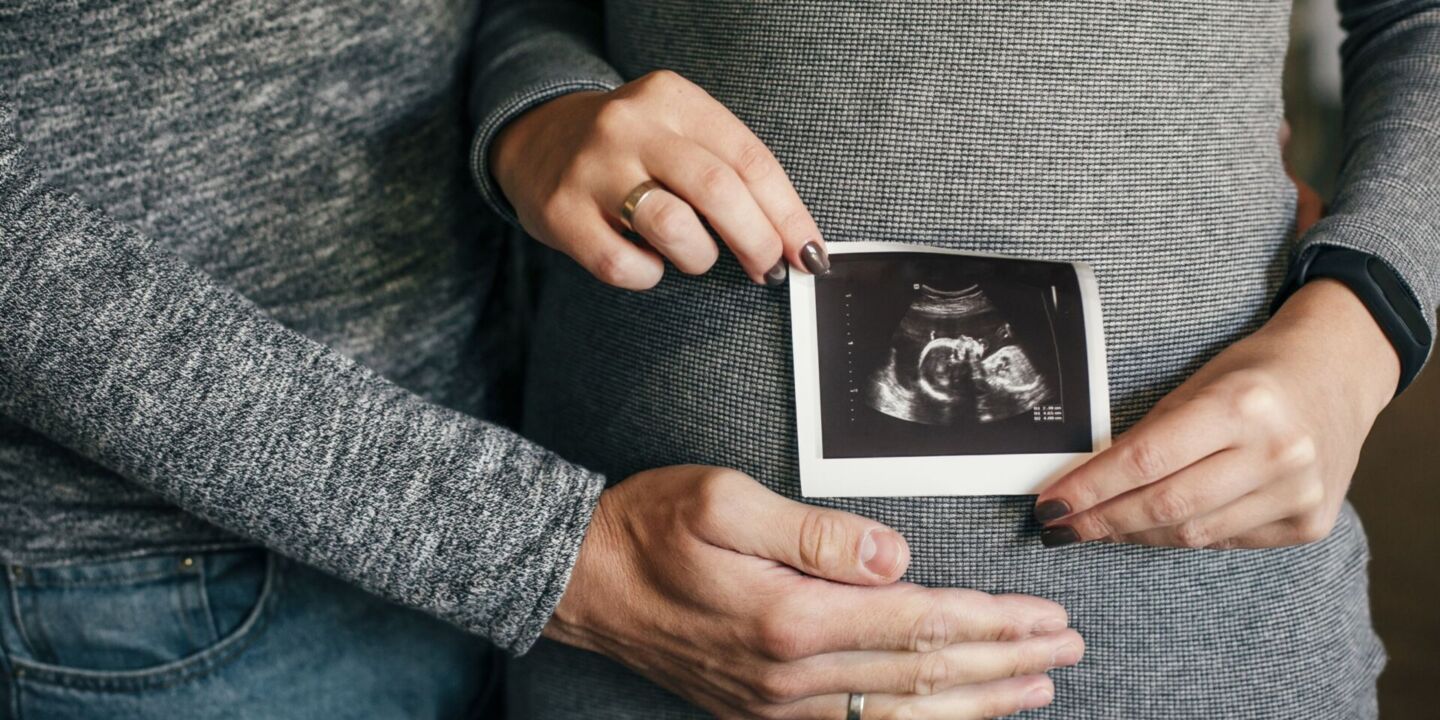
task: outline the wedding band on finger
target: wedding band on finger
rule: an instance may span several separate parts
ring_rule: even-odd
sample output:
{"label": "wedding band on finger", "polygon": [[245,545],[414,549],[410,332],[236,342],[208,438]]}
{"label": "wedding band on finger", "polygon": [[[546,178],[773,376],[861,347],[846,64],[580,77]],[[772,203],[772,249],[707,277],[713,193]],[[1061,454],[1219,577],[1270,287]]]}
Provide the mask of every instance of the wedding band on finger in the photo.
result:
{"label": "wedding band on finger", "polygon": [[634,231],[634,216],[641,203],[654,192],[664,188],[659,182],[652,179],[637,185],[626,197],[622,207],[621,218],[627,228]]}
{"label": "wedding band on finger", "polygon": [[846,720],[862,720],[865,702],[865,693],[850,693],[848,699],[848,705],[847,709]]}

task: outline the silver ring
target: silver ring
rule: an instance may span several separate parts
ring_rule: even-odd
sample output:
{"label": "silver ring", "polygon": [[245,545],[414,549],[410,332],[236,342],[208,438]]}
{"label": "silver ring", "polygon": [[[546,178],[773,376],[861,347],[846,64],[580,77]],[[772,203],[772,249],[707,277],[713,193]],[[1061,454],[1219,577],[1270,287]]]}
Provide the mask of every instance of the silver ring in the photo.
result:
{"label": "silver ring", "polygon": [[652,179],[637,185],[627,196],[622,206],[621,219],[628,228],[633,230],[633,216],[640,205],[651,193],[664,188],[659,182]]}
{"label": "silver ring", "polygon": [[846,720],[862,720],[865,701],[865,693],[850,693],[848,699],[848,704]]}

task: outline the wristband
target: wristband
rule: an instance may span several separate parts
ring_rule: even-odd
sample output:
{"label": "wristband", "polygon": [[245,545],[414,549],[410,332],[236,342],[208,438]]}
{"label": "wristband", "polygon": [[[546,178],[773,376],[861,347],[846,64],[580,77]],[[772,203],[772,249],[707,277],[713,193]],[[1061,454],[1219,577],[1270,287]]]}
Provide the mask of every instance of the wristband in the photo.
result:
{"label": "wristband", "polygon": [[1428,354],[1432,341],[1431,330],[1418,303],[1404,282],[1387,262],[1369,253],[1342,247],[1316,244],[1306,249],[1294,261],[1271,306],[1272,315],[1297,290],[1308,281],[1317,278],[1330,278],[1341,282],[1351,289],[1367,308],[1384,333],[1395,347],[1401,366],[1397,395],[1407,387],[1419,372]]}

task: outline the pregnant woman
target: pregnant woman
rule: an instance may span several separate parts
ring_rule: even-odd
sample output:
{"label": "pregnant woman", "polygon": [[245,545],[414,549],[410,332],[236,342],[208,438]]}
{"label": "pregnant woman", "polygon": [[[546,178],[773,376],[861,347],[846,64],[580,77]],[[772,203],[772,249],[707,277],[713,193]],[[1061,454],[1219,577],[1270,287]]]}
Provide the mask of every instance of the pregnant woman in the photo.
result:
{"label": "pregnant woman", "polygon": [[[1062,603],[1088,646],[1081,665],[1054,671],[1055,700],[1032,718],[1349,718],[1375,715],[1374,683],[1385,659],[1367,613],[1365,534],[1344,497],[1360,446],[1377,412],[1410,380],[1429,348],[1440,267],[1440,3],[1346,1],[1347,162],[1331,215],[1304,234],[1290,278],[1295,194],[1276,149],[1288,0],[986,2],[614,0],[610,2],[495,2],[483,31],[483,125],[474,166],[488,196],[536,237],[577,259],[551,275],[540,313],[528,398],[528,432],[567,457],[620,479],[640,469],[687,461],[738,467],[790,497],[798,494],[787,300],[781,285],[787,272],[827,270],[825,243],[882,239],[1093,264],[1098,276],[1106,324],[1116,445],[1039,497],[858,498],[824,501],[900,529],[913,549],[908,579],[924,585],[1039,595]],[[655,686],[665,668],[620,662],[545,640],[516,665],[510,694],[518,713],[542,718],[703,717],[704,700],[681,685]],[[766,715],[802,717],[958,717],[965,713],[878,692],[824,712],[784,685]],[[943,696],[950,688],[917,678],[915,693]],[[647,242],[633,245],[619,233],[629,223]],[[713,712],[748,718],[750,709],[708,707]]]}

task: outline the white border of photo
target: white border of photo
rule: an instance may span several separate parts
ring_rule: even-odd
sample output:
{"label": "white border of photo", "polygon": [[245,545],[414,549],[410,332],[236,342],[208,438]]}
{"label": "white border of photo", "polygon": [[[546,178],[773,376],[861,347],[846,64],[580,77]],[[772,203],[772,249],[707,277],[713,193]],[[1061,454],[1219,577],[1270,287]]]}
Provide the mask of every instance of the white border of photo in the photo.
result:
{"label": "white border of photo", "polygon": [[[807,497],[1032,495],[1111,444],[1107,363],[1100,300],[1095,275],[1087,263],[1068,262],[1075,270],[1080,290],[1087,345],[1092,441],[1094,452],[855,458],[825,458],[823,454],[815,277],[806,273],[790,273],[791,316],[801,493]],[[884,242],[847,242],[828,245],[830,255],[884,252],[909,252],[1036,260],[1031,258],[962,251],[913,244]]]}

